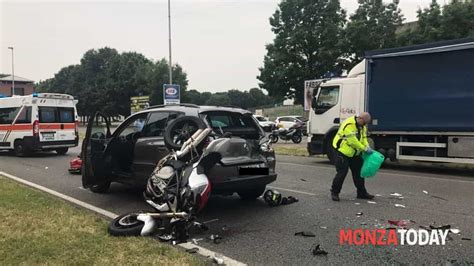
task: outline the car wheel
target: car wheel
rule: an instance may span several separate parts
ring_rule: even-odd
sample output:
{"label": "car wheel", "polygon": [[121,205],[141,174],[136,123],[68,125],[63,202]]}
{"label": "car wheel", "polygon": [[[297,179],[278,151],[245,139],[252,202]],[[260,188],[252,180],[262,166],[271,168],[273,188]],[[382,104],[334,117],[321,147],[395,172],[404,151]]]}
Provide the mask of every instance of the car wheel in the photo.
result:
{"label": "car wheel", "polygon": [[90,190],[95,193],[103,193],[107,192],[110,187],[111,182],[109,181],[105,181],[104,183],[100,184],[93,185],[89,187]]}
{"label": "car wheel", "polygon": [[200,118],[192,116],[184,116],[176,119],[168,126],[167,126],[166,130],[164,134],[164,140],[166,147],[170,150],[180,150],[185,141],[191,137],[198,129],[205,129],[205,124]]}
{"label": "car wheel", "polygon": [[60,148],[55,150],[58,155],[64,155],[68,152],[68,148]]}
{"label": "car wheel", "polygon": [[242,200],[255,200],[263,194],[265,190],[265,186],[261,187],[260,187],[247,190],[243,191],[239,191],[238,194]]}
{"label": "car wheel", "polygon": [[108,227],[108,231],[110,235],[115,236],[140,236],[144,223],[143,221],[137,220],[138,214],[136,213],[127,213],[117,217],[111,221]]}
{"label": "car wheel", "polygon": [[23,141],[21,140],[16,140],[14,146],[14,154],[18,157],[23,157],[27,156],[28,152],[27,148],[24,145]]}

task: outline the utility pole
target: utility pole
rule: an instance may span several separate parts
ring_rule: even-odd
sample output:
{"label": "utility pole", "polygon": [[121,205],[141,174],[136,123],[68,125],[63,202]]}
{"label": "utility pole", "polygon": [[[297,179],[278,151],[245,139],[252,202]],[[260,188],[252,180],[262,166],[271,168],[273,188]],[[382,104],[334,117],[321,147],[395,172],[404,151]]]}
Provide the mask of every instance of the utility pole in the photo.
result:
{"label": "utility pole", "polygon": [[12,47],[8,47],[8,49],[10,49],[12,53],[12,96],[15,95],[15,83],[14,66],[14,48]]}
{"label": "utility pole", "polygon": [[173,84],[172,79],[172,52],[171,35],[171,22],[170,5],[170,0],[168,0],[168,15],[169,33],[169,84]]}

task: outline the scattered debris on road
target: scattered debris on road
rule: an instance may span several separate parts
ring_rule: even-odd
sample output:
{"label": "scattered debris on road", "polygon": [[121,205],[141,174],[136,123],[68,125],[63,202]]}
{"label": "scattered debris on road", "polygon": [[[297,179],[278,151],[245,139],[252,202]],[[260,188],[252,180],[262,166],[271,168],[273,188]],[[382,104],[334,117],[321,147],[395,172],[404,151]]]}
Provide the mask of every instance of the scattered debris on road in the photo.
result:
{"label": "scattered debris on road", "polygon": [[376,204],[376,202],[374,201],[367,201],[367,203],[372,204]]}
{"label": "scattered debris on road", "polygon": [[320,229],[327,229],[327,226],[320,226]]}
{"label": "scattered debris on road", "polygon": [[224,260],[221,255],[216,254],[212,257],[212,261],[218,265],[222,265],[224,264]]}
{"label": "scattered debris on road", "polygon": [[189,253],[194,254],[192,253],[197,253],[199,250],[199,248],[195,247],[187,249],[186,248],[186,252]]}
{"label": "scattered debris on road", "polygon": [[424,190],[423,189],[423,193],[428,195],[428,191]]}
{"label": "scattered debris on road", "polygon": [[316,237],[316,236],[313,232],[309,231],[300,231],[302,232],[297,232],[293,235],[297,236],[312,237]]}
{"label": "scattered debris on road", "polygon": [[395,207],[402,208],[406,208],[406,206],[401,204],[394,204]]}
{"label": "scattered debris on road", "polygon": [[435,230],[446,230],[451,229],[451,225],[447,224],[448,225],[443,225],[437,226],[433,224],[432,223],[429,227],[430,229]]}
{"label": "scattered debris on road", "polygon": [[430,195],[431,197],[439,199],[446,201],[448,201],[448,200],[442,197],[433,195]]}
{"label": "scattered debris on road", "polygon": [[312,252],[313,253],[313,257],[314,256],[328,255],[328,252],[320,248],[320,244],[317,244],[315,248],[314,248]]}
{"label": "scattered debris on road", "polygon": [[392,225],[403,227],[405,227],[413,223],[415,223],[414,221],[410,220],[388,220],[388,223]]}
{"label": "scattered debris on road", "polygon": [[360,205],[360,203],[358,202],[353,203],[356,205]]}
{"label": "scattered debris on road", "polygon": [[268,190],[264,193],[263,197],[265,201],[269,206],[273,207],[281,205],[286,205],[294,203],[299,201],[299,199],[295,197],[291,196],[286,197],[282,197],[281,193],[275,190]]}
{"label": "scattered debris on road", "polygon": [[401,197],[404,195],[397,193],[391,193],[390,196],[397,197]]}
{"label": "scattered debris on road", "polygon": [[212,235],[208,238],[212,241],[213,241],[214,244],[220,244],[222,239],[222,237],[216,234],[215,236],[214,234]]}
{"label": "scattered debris on road", "polygon": [[359,217],[363,215],[363,212],[360,212],[356,213],[356,216]]}
{"label": "scattered debris on road", "polygon": [[473,239],[470,238],[462,237],[461,240],[471,241]]}
{"label": "scattered debris on road", "polygon": [[307,180],[302,178],[299,180],[306,182]]}
{"label": "scattered debris on road", "polygon": [[450,228],[450,232],[454,234],[459,234],[460,232],[460,230],[458,229],[453,229],[455,228],[451,229]]}

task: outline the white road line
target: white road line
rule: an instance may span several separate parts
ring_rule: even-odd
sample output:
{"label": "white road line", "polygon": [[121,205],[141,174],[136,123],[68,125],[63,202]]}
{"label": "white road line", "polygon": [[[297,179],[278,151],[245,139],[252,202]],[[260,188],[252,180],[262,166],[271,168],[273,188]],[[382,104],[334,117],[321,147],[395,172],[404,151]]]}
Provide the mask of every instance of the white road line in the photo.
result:
{"label": "white road line", "polygon": [[[380,173],[391,175],[407,177],[414,178],[412,177],[419,178],[440,180],[448,182],[456,182],[473,184],[474,182],[474,181],[464,180],[455,179],[438,177],[425,175],[413,175],[397,173],[394,172],[389,170],[385,170],[381,169]],[[277,165],[279,164],[283,164],[292,165],[300,167],[309,167],[316,168],[321,169],[319,168],[330,169],[335,169],[334,167],[309,165],[303,164],[294,163],[282,162],[278,162]],[[445,175],[448,176],[450,175]],[[455,177],[457,176],[452,176]]]}
{"label": "white road line", "polygon": [[206,224],[207,224],[219,221],[219,219],[214,219],[210,220],[207,221],[201,223]]}
{"label": "white road line", "polygon": [[295,190],[283,188],[272,186],[267,186],[267,188],[270,188],[279,190],[292,192],[297,193],[313,196],[317,195],[316,194],[302,191]]}
{"label": "white road line", "polygon": [[[58,192],[37,184],[31,182],[10,174],[0,171],[0,176],[4,176],[15,181],[23,184],[37,189],[55,196],[79,206],[107,217],[113,219],[119,215],[108,211],[79,200]],[[205,257],[215,257],[218,253],[197,245],[187,242],[189,243],[182,243],[177,245],[187,249],[194,248],[198,248],[197,253]],[[223,260],[225,265],[240,266],[246,264],[222,255],[221,257]]]}

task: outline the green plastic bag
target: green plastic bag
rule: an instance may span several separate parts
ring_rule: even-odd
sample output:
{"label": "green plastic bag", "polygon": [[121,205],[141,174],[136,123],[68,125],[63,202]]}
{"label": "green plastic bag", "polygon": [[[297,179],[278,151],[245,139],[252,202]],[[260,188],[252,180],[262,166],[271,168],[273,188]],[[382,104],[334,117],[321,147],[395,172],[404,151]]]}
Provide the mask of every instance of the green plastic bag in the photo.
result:
{"label": "green plastic bag", "polygon": [[374,177],[380,168],[385,159],[385,157],[380,153],[376,151],[372,151],[374,152],[370,155],[364,152],[362,155],[363,161],[363,165],[361,171],[361,177],[363,178],[367,178]]}

